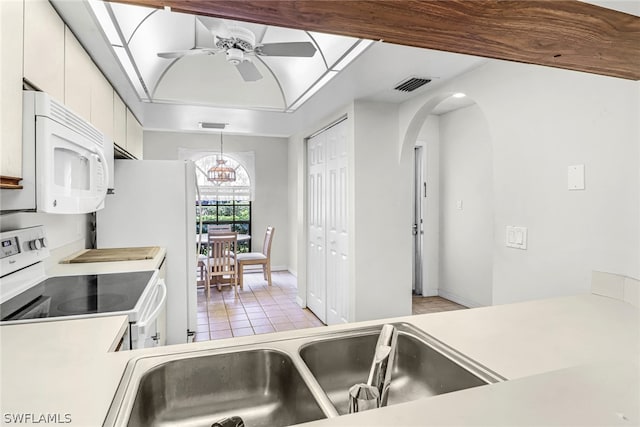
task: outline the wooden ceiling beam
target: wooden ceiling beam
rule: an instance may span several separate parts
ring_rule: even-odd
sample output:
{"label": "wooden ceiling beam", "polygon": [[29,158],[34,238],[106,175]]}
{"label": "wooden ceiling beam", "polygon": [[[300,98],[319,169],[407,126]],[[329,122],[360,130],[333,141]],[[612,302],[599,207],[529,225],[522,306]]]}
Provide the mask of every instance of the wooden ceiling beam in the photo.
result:
{"label": "wooden ceiling beam", "polygon": [[417,47],[548,66],[635,80],[640,80],[640,18],[635,16],[574,0],[354,0],[347,1],[314,0],[114,0],[120,2],[160,8],[167,6],[174,11],[291,28],[337,34]]}

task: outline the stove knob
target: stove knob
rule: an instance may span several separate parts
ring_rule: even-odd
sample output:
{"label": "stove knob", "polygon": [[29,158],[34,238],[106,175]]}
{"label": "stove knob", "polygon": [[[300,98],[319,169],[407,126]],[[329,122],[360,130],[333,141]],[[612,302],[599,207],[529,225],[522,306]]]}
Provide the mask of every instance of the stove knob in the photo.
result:
{"label": "stove knob", "polygon": [[46,248],[48,244],[47,238],[43,237],[38,240],[41,242],[42,248]]}
{"label": "stove knob", "polygon": [[39,239],[35,239],[28,242],[28,244],[29,248],[33,250],[40,250],[42,247],[42,243]]}

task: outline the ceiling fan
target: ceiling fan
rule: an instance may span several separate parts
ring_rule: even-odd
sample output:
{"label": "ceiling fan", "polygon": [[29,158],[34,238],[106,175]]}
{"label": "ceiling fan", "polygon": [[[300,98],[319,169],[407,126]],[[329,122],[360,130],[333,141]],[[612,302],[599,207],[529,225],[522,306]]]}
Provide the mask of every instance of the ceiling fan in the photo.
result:
{"label": "ceiling fan", "polygon": [[173,59],[185,56],[206,54],[212,55],[224,52],[228,62],[235,66],[244,81],[250,82],[262,79],[262,75],[250,58],[252,56],[306,57],[313,57],[316,51],[315,45],[309,42],[288,42],[256,44],[255,34],[249,29],[237,26],[230,27],[220,26],[214,31],[215,47],[198,47],[188,50],[161,52],[157,54],[160,58]]}

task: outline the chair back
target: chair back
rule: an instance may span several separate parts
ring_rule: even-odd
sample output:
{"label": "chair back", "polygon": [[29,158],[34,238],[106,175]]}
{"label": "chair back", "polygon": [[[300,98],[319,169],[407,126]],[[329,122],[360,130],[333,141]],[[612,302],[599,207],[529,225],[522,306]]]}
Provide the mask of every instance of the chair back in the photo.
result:
{"label": "chair back", "polygon": [[206,227],[209,232],[214,231],[231,231],[231,224],[210,224]]}
{"label": "chair back", "polygon": [[234,255],[233,255],[237,245],[237,233],[230,233],[217,235],[213,233],[208,233],[209,253],[208,261],[209,265],[209,271],[212,276],[227,274],[235,272],[235,267],[236,263]]}
{"label": "chair back", "polygon": [[275,228],[271,226],[268,226],[266,231],[262,252],[267,258],[270,258],[271,245],[272,243],[273,237],[275,230]]}

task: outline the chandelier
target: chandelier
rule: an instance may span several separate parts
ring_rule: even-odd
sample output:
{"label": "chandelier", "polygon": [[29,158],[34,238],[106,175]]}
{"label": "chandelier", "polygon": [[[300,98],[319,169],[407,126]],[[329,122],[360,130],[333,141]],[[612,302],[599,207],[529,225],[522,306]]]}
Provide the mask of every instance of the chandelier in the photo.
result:
{"label": "chandelier", "polygon": [[216,161],[216,165],[208,170],[207,175],[208,180],[215,183],[232,182],[236,181],[236,173],[235,169],[228,166],[226,166],[227,161],[223,158],[223,137],[221,132],[220,134],[220,157]]}

